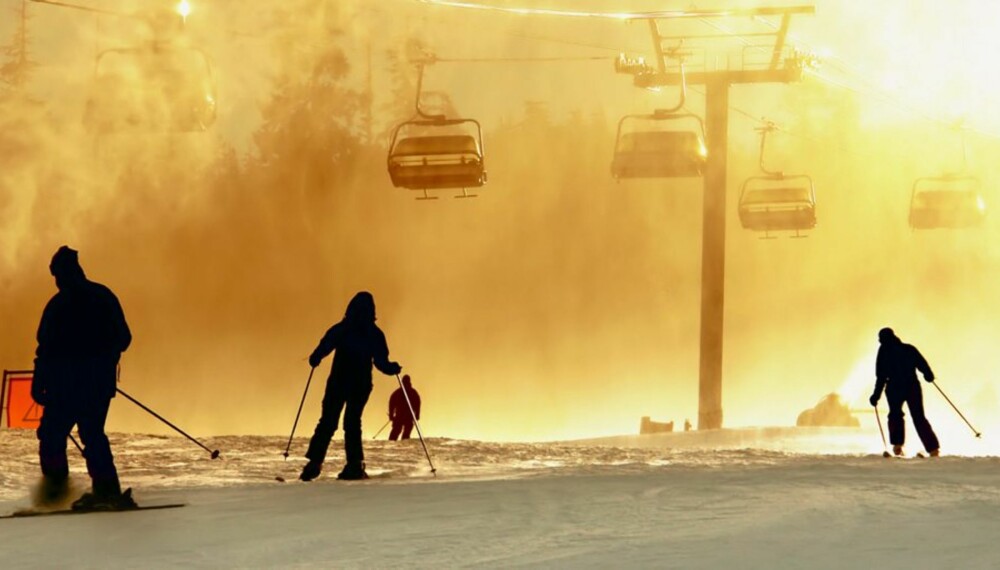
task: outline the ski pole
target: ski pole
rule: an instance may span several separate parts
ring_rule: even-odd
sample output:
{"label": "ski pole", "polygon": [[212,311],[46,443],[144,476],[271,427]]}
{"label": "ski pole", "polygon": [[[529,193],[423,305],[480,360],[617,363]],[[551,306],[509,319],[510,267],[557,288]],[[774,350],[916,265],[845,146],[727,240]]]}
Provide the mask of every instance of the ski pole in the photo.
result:
{"label": "ski pole", "polygon": [[951,406],[961,418],[974,433],[976,438],[981,438],[981,433],[977,431],[965,417],[962,413],[953,403],[943,391],[937,384],[935,381],[930,383],[935,386],[939,392]]}
{"label": "ski pole", "polygon": [[416,428],[427,459],[431,469],[432,474],[436,477],[436,470],[434,467],[425,443],[409,397],[398,373],[396,375],[400,387],[405,398],[410,412]]}
{"label": "ski pole", "polygon": [[176,431],[206,451],[210,453],[212,459],[217,459],[220,455],[220,450],[211,450],[199,441],[182,430],[178,427],[155,412],[119,388],[116,388],[117,392]]}
{"label": "ski pole", "polygon": [[315,368],[313,366],[310,371],[302,398],[300,404],[286,448],[283,454],[285,459],[287,460],[290,448],[301,412],[302,408],[304,404]]}
{"label": "ski pole", "polygon": [[376,439],[389,424],[392,420],[391,421],[391,417],[378,431],[373,437],[372,440]]}
{"label": "ski pole", "polygon": [[85,456],[85,453],[83,448],[74,436],[73,436],[72,433],[68,434],[69,439],[70,439],[79,451],[81,454]]}
{"label": "ski pole", "polygon": [[888,450],[888,446],[885,437],[884,431],[881,422],[880,417],[877,406],[874,406],[874,410],[880,433],[883,444],[884,451],[883,454],[884,457],[892,457]]}

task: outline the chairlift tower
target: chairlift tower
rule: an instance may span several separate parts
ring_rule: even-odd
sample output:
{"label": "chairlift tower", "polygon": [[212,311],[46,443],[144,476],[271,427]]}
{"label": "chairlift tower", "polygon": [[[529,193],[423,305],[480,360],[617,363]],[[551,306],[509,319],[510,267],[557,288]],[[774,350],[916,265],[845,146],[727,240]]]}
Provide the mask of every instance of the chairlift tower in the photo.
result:
{"label": "chairlift tower", "polygon": [[[698,429],[719,429],[723,426],[722,383],[727,205],[727,160],[730,87],[734,85],[796,82],[801,79],[809,58],[788,47],[786,41],[792,15],[814,15],[814,5],[731,10],[693,10],[646,17],[652,38],[656,59],[655,67],[647,65],[644,61],[620,58],[617,70],[634,76],[634,86],[644,88],[667,86],[701,85],[705,87],[705,120],[708,157],[703,177],[702,280],[700,327],[699,404]],[[690,66],[686,72],[670,61],[681,57],[687,61],[698,50],[689,44],[700,41],[711,42],[721,38],[738,39],[744,44],[735,66],[728,56],[721,65],[712,65],[706,48],[699,66]],[[714,23],[720,19],[746,18],[759,25],[763,18],[780,16],[780,24],[764,32],[734,33]],[[661,21],[699,21],[724,33],[705,35],[664,35],[660,29]],[[749,38],[765,40],[765,44],[751,42]],[[762,61],[755,60],[763,53]]]}

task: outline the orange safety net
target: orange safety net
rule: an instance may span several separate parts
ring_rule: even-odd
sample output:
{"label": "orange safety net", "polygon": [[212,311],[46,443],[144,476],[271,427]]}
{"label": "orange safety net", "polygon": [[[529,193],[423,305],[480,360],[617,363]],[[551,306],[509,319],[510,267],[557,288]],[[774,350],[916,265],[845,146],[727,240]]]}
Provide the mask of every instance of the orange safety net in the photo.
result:
{"label": "orange safety net", "polygon": [[15,375],[7,376],[6,396],[3,413],[6,420],[6,428],[35,429],[39,426],[43,408],[31,398],[31,385],[33,377],[31,373],[19,373]]}

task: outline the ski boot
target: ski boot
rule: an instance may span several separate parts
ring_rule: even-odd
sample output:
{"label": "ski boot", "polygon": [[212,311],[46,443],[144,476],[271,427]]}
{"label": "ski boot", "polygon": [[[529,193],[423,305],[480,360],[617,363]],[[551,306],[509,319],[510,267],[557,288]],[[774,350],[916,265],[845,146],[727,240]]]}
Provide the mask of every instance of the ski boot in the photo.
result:
{"label": "ski boot", "polygon": [[58,474],[60,475],[45,475],[36,492],[35,497],[35,505],[41,507],[53,507],[62,504],[68,497],[70,490],[69,479],[68,475]]}
{"label": "ski boot", "polygon": [[900,456],[900,457],[904,455],[903,446],[901,445],[894,445],[893,448],[893,454],[896,456]]}
{"label": "ski boot", "polygon": [[72,504],[72,510],[77,511],[116,511],[134,509],[138,507],[131,495],[132,491],[130,487],[124,492],[109,490],[95,490],[86,493]]}
{"label": "ski boot", "polygon": [[322,462],[318,462],[310,460],[304,467],[299,477],[299,479],[305,482],[312,481],[320,475],[322,468]]}
{"label": "ski boot", "polygon": [[361,480],[369,478],[365,470],[366,466],[364,462],[352,462],[347,464],[338,476],[338,480]]}
{"label": "ski boot", "polygon": [[940,449],[935,449],[928,452],[928,453],[930,457],[939,457],[940,455]]}

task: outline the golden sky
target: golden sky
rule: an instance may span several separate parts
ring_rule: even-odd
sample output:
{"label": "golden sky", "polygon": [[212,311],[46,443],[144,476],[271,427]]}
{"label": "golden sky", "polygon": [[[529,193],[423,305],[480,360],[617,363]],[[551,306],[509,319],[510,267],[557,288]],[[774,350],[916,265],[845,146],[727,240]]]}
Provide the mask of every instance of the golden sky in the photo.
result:
{"label": "golden sky", "polygon": [[[357,289],[372,290],[391,349],[424,395],[425,433],[453,437],[536,440],[635,432],[641,415],[679,422],[697,417],[698,333],[701,222],[698,180],[613,182],[608,171],[618,116],[672,105],[678,92],[638,90],[606,60],[544,62],[440,63],[427,69],[425,88],[447,92],[459,112],[483,122],[490,180],[477,199],[423,203],[389,184],[383,161],[369,161],[345,187],[293,189],[293,181],[228,202],[217,188],[188,187],[185,177],[208,167],[226,145],[249,154],[276,77],[301,71],[300,62],[332,45],[342,50],[350,71],[346,84],[363,90],[370,65],[378,133],[402,118],[387,111],[392,78],[386,53],[417,37],[441,58],[615,57],[619,50],[649,56],[650,42],[644,24],[470,11],[403,0],[335,2],[193,1],[188,33],[212,59],[218,84],[219,122],[205,135],[134,137],[97,152],[78,126],[98,50],[137,41],[134,25],[31,3],[31,51],[39,66],[29,89],[52,120],[21,119],[39,125],[32,149],[0,178],[0,366],[30,366],[38,317],[53,289],[47,260],[62,242],[78,248],[87,274],[118,292],[137,338],[123,361],[123,386],[192,430],[207,433],[280,433],[288,429],[308,370],[303,360]],[[998,407],[991,377],[999,252],[995,216],[980,231],[911,232],[905,222],[913,180],[955,167],[959,140],[945,126],[957,116],[967,117],[970,170],[982,180],[989,199],[1000,176],[999,37],[1000,6],[988,0],[817,1],[816,14],[793,19],[792,40],[825,60],[801,85],[732,87],[731,100],[724,406],[727,425],[785,425],[828,392],[840,389],[858,406],[870,388],[876,331],[887,324],[922,350],[954,398],[987,411]],[[769,150],[769,164],[813,176],[820,223],[807,239],[761,240],[739,227],[734,205],[743,179],[756,173],[758,117],[781,124]],[[689,2],[511,1],[495,5],[602,11],[684,9]],[[365,419],[367,432],[378,428],[394,378],[377,382]],[[118,402],[110,429],[157,430],[145,417]],[[17,0],[0,0],[0,42],[10,39]],[[541,102],[555,128],[526,120],[526,102]],[[314,381],[302,426],[316,420],[322,384]],[[742,47],[738,39],[712,43],[714,62]],[[122,192],[123,178],[150,175],[158,184]],[[90,5],[129,10],[144,3],[105,0]],[[688,109],[701,115],[704,98],[692,89]],[[713,31],[696,22],[677,27],[679,33]],[[725,22],[728,31],[748,31],[750,22]],[[584,123],[576,139],[557,127]],[[754,5],[748,2],[714,2],[700,8]],[[244,218],[232,204],[260,207]],[[116,153],[136,153],[127,165]]]}

